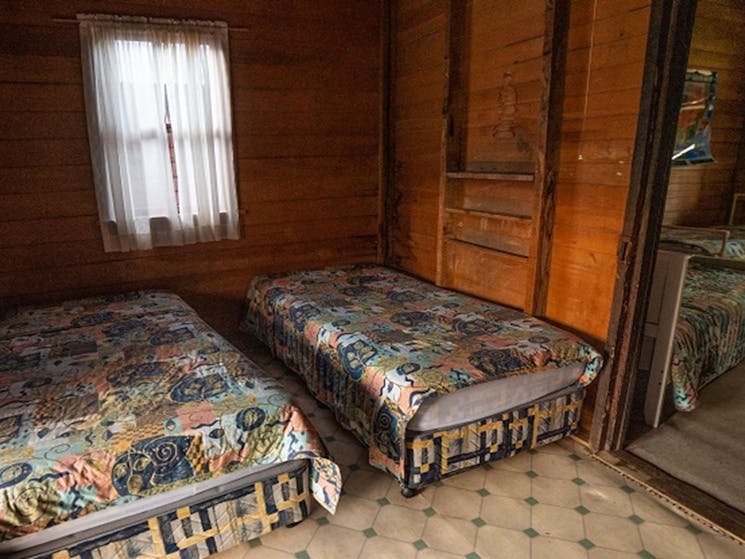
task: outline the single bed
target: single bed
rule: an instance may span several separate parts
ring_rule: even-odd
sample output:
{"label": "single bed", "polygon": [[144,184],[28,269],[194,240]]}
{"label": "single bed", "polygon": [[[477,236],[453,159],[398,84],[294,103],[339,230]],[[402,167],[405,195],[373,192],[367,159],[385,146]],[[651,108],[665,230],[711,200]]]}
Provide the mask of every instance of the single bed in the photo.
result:
{"label": "single bed", "polygon": [[254,278],[249,288],[244,328],[266,343],[275,355],[303,377],[311,392],[334,412],[338,421],[369,447],[369,463],[393,473],[407,494],[450,474],[562,438],[577,429],[584,388],[595,376],[603,363],[600,354],[576,337],[524,313],[440,288],[391,269],[373,265],[358,265]]}
{"label": "single bed", "polygon": [[745,359],[745,262],[731,259],[713,258],[677,251],[658,250],[646,322],[640,370],[650,372],[645,404],[645,421],[655,428],[674,411],[691,411],[697,406],[700,392],[704,387]]}
{"label": "single bed", "polygon": [[86,299],[40,308],[25,308],[6,313],[0,321],[0,557],[202,557],[256,537],[276,527],[300,522],[309,512],[311,494],[332,512],[336,507],[341,483],[338,466],[331,461],[311,424],[292,403],[277,380],[267,375],[203,322],[180,298],[170,293],[140,292]]}

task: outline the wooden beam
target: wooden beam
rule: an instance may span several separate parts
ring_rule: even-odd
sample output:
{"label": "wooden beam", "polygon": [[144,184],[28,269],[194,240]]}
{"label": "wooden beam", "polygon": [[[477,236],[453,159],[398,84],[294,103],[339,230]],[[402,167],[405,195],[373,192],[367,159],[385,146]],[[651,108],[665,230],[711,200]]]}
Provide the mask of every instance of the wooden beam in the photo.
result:
{"label": "wooden beam", "polygon": [[392,29],[393,0],[382,0],[380,12],[381,22],[380,45],[381,59],[380,82],[380,117],[378,141],[379,154],[378,193],[378,228],[377,263],[382,264],[386,262],[388,252],[387,247],[387,195],[391,179],[391,145],[393,138],[391,131],[391,76],[392,52],[393,48]]}
{"label": "wooden beam", "polygon": [[[435,281],[436,285],[443,285],[445,278],[446,257],[444,244],[445,214],[447,182],[447,172],[454,167],[459,169],[462,162],[462,139],[465,134],[465,127],[462,123],[454,124],[453,119],[458,118],[465,120],[465,111],[461,109],[465,97],[461,66],[463,55],[462,51],[466,22],[466,3],[455,0],[448,0],[446,6],[446,26],[444,46],[444,68],[442,88],[442,124],[440,140],[440,159],[436,245],[437,249]],[[457,126],[457,140],[452,139]]]}
{"label": "wooden beam", "polygon": [[464,171],[467,136],[467,102],[469,91],[469,81],[470,57],[466,51],[466,38],[469,21],[469,3],[455,0],[450,0],[449,5],[448,34],[448,57],[446,95],[443,107],[446,147],[446,171]]}
{"label": "wooden beam", "polygon": [[564,95],[565,65],[568,39],[570,0],[552,0],[547,2],[545,19],[543,85],[537,142],[535,148],[535,185],[532,240],[528,268],[526,296],[524,308],[527,313],[542,316],[546,312],[555,204],[555,195],[559,162],[559,153]]}
{"label": "wooden beam", "polygon": [[695,0],[654,0],[649,25],[648,42],[641,101],[638,119],[630,188],[627,199],[626,214],[619,247],[616,283],[606,346],[607,359],[605,367],[598,380],[598,391],[590,442],[591,447],[596,450],[620,449],[625,442],[642,341],[642,330],[639,326],[645,317],[658,239],[662,223],[676,129],[668,124],[677,121],[696,7]]}

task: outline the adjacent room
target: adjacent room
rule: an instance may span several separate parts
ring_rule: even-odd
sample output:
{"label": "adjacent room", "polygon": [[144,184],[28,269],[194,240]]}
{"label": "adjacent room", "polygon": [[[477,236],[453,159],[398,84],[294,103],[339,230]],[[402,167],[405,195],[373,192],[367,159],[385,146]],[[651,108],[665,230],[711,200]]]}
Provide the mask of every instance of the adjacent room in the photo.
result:
{"label": "adjacent room", "polygon": [[745,555],[744,451],[742,392],[745,352],[745,33],[745,8],[739,0],[248,0],[3,0],[0,8],[0,557],[66,559],[204,558],[230,559],[511,558],[736,558]]}
{"label": "adjacent room", "polygon": [[[697,7],[673,154],[673,168],[669,179],[648,312],[644,325],[644,346],[631,429],[627,441],[630,452],[738,510],[745,510],[745,407],[742,402],[745,367],[745,169],[743,153],[745,126],[741,107],[745,104],[745,70],[741,61],[745,50],[745,28],[734,21],[728,22],[718,3],[701,1]],[[713,39],[722,30],[726,30],[721,40]]]}

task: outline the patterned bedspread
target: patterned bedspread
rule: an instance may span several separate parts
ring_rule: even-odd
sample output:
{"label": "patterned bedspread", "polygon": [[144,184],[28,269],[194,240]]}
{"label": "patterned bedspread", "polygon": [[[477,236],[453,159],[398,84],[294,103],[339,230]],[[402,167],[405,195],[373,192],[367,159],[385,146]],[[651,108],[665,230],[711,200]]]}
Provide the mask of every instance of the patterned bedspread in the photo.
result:
{"label": "patterned bedspread", "polygon": [[[660,240],[668,244],[711,256],[719,256],[722,250],[723,236],[716,231],[707,231],[706,227],[698,230],[663,227]],[[711,229],[731,231],[722,257],[739,260],[745,260],[745,226],[722,226]]]}
{"label": "patterned bedspread", "polygon": [[714,268],[691,262],[687,270],[679,316],[675,331],[671,368],[674,402],[677,409],[690,412],[697,406],[700,389],[745,359],[745,271],[726,268]]}
{"label": "patterned bedspread", "polygon": [[[576,363],[585,364],[580,383],[587,384],[594,378],[603,361],[592,347],[570,334],[520,312],[440,288],[386,268],[369,265],[354,266],[255,278],[248,291],[248,312],[243,326],[268,344],[276,354],[303,376],[314,395],[333,409],[339,421],[370,447],[369,463],[386,469],[401,480],[404,469],[403,445],[407,423],[426,398],[455,391],[460,388],[508,376],[538,373]],[[271,324],[270,330],[259,325]]]}
{"label": "patterned bedspread", "polygon": [[341,486],[338,466],[326,458],[326,451],[314,429],[277,383],[220,337],[174,294],[142,292],[104,298],[92,298],[39,309],[22,309],[0,320],[0,540],[22,535],[101,509],[243,468],[279,463],[298,458],[310,458],[314,496],[333,512]]}

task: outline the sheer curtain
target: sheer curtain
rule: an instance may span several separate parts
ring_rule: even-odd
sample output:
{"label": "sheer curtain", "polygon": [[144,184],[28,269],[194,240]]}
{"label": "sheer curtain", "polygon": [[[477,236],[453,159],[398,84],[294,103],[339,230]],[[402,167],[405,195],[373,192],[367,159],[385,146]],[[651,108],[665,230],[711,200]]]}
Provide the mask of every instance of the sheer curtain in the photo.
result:
{"label": "sheer curtain", "polygon": [[106,251],[125,251],[238,237],[238,217],[233,158],[227,50],[227,28],[224,24],[100,16],[79,16],[86,105],[90,143],[100,222]]}

